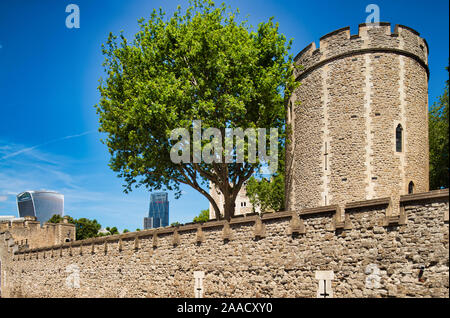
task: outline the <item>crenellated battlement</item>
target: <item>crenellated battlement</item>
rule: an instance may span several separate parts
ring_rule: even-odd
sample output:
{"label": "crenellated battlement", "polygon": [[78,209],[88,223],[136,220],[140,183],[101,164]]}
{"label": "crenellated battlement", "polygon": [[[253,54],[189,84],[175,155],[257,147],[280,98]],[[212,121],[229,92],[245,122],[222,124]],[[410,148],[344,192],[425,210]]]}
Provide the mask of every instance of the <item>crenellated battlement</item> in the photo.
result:
{"label": "crenellated battlement", "polygon": [[[265,236],[265,223],[285,219],[290,220],[287,234],[305,234],[307,228],[305,222],[308,218],[323,217],[325,221],[323,229],[329,232],[345,230],[352,230],[350,215],[364,209],[378,208],[383,212],[383,216],[376,220],[376,224],[369,225],[386,227],[407,225],[407,216],[404,208],[409,205],[414,205],[421,201],[439,202],[443,200],[448,202],[449,190],[446,189],[402,196],[400,203],[400,214],[392,216],[392,201],[390,197],[347,203],[342,211],[338,205],[323,206],[314,208],[307,208],[296,212],[292,211],[274,212],[263,213],[260,217],[258,213],[235,216],[230,221],[222,220],[210,220],[204,223],[190,223],[182,225],[151,229],[114,235],[91,238],[83,240],[57,243],[18,251],[16,255],[23,255],[14,259],[24,259],[24,256],[42,252],[49,252],[53,255],[60,250],[60,256],[64,255],[71,256],[76,255],[71,252],[62,253],[62,250],[70,250],[78,248],[78,254],[85,252],[94,253],[101,250],[107,253],[107,244],[119,244],[122,251],[122,242],[130,241],[135,242],[129,246],[138,249],[140,239],[151,239],[153,248],[158,247],[158,237],[164,237],[169,236],[173,246],[179,245],[180,234],[196,233],[194,243],[198,243],[204,240],[203,232],[219,228],[223,240],[228,240],[232,237],[230,227],[251,225],[253,229],[253,238],[257,239]],[[440,218],[442,222],[448,222],[448,209]],[[56,225],[65,225],[61,223]]]}
{"label": "crenellated battlement", "polygon": [[302,65],[303,69],[295,71],[297,79],[305,75],[314,69],[334,60],[354,55],[358,55],[366,53],[384,52],[407,56],[414,59],[424,67],[429,75],[428,64],[428,58],[429,50],[428,45],[425,39],[421,38],[418,32],[406,26],[400,25],[395,25],[394,31],[391,33],[391,23],[381,22],[378,27],[367,24],[360,24],[356,35],[351,35],[349,27],[342,28],[329,33],[321,37],[319,47],[313,42],[304,49],[295,57],[294,62],[298,65]]}
{"label": "crenellated battlement", "polygon": [[402,25],[391,26],[390,22],[377,25],[360,23],[357,34],[352,34],[350,27],[341,28],[322,36],[318,46],[313,42],[295,57],[296,80],[302,83],[289,97],[288,117],[292,125],[291,144],[286,153],[287,170],[286,175],[286,206],[292,210],[320,205],[336,204],[342,207],[347,202],[388,197],[392,197],[394,213],[398,213],[400,195],[415,192],[427,192],[429,188],[429,151],[427,127],[428,91],[429,70],[428,65],[428,46],[417,31]]}
{"label": "crenellated battlement", "polygon": [[58,244],[68,241],[74,241],[76,232],[74,224],[63,222],[57,224],[53,223],[45,223],[41,226],[40,222],[35,219],[37,218],[28,216],[21,220],[4,221],[0,222],[0,233],[10,233],[15,242],[17,242],[21,245],[27,246],[30,248],[35,248]]}

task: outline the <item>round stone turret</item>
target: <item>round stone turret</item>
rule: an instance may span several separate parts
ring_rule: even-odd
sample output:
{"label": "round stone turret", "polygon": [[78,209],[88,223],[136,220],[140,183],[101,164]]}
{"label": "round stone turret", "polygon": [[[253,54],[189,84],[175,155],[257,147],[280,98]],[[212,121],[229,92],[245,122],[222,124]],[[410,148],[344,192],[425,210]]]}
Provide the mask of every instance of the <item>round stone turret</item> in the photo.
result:
{"label": "round stone turret", "polygon": [[377,26],[361,24],[357,35],[350,35],[350,27],[337,30],[322,37],[318,49],[313,42],[296,56],[295,63],[299,66],[295,75],[301,85],[292,95],[287,106],[287,121],[292,126],[291,141],[286,150],[286,207],[291,210],[335,204],[342,207],[349,202],[388,197],[392,197],[394,206],[398,206],[399,197],[404,194],[429,191],[428,158],[428,45],[418,32],[401,25],[396,25],[393,34],[389,23],[381,23]]}

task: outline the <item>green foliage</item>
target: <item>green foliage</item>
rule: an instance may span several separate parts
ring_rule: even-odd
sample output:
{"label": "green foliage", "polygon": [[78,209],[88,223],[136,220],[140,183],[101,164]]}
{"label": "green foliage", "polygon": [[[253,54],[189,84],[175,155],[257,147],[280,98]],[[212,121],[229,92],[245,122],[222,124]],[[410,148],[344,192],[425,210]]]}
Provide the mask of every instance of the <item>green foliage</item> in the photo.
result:
{"label": "green foliage", "polygon": [[[248,163],[246,151],[245,163],[190,163],[174,164],[170,158],[170,150],[179,140],[170,140],[171,130],[178,128],[185,128],[192,132],[192,120],[202,120],[202,128],[216,127],[225,135],[225,128],[279,128],[279,142],[285,139],[285,99],[296,86],[293,74],[292,56],[288,54],[291,42],[278,32],[278,24],[271,19],[260,24],[255,32],[245,22],[237,23],[238,11],[232,12],[224,5],[216,8],[213,1],[193,1],[184,14],[179,7],[172,17],[166,17],[164,12],[154,10],[148,21],[139,20],[140,29],[131,44],[122,34],[116,36],[111,33],[102,51],[105,56],[104,67],[107,78],[98,85],[102,97],[96,106],[100,124],[99,131],[107,133],[106,144],[111,155],[110,166],[125,181],[124,192],[131,191],[133,187],[145,186],[151,190],[167,189],[175,190],[177,199],[181,194],[179,184],[187,184],[203,194],[211,203],[218,218],[220,214],[216,203],[205,189],[212,181],[225,196],[225,219],[234,215],[234,200],[241,187],[262,164],[258,159],[255,163]],[[201,145],[203,149],[211,144],[205,142]]]}
{"label": "green foliage", "polygon": [[182,225],[178,222],[175,222],[171,223],[171,226],[177,226]]}
{"label": "green foliage", "polygon": [[[47,222],[52,223],[58,223],[63,222],[64,217],[60,215],[56,214],[52,216]],[[71,217],[69,216],[65,216],[68,218],[68,222],[74,224],[75,224],[75,220]]]}
{"label": "green foliage", "polygon": [[271,210],[276,211],[280,211],[284,210],[284,195],[285,191],[284,186],[284,174],[275,174],[269,181],[265,178],[258,179],[254,177],[251,177],[248,182],[246,188],[248,197],[250,201],[254,207],[259,206],[262,212],[266,212]]}
{"label": "green foliage", "polygon": [[141,231],[138,227],[136,230],[136,232]]}
{"label": "green foliage", "polygon": [[202,210],[198,216],[194,217],[193,222],[198,223],[207,222],[209,219],[209,209],[205,209],[207,210]]}
{"label": "green foliage", "polygon": [[106,236],[111,235],[120,234],[117,228],[115,227],[109,228],[111,227],[106,227],[105,230],[109,232],[107,233],[98,233],[97,236]]}
{"label": "green foliage", "polygon": [[128,233],[130,231],[128,229],[124,229],[123,232],[124,233]]}
{"label": "green foliage", "polygon": [[76,233],[76,240],[81,240],[93,237],[97,237],[98,236],[98,232],[101,228],[101,226],[97,221],[96,219],[92,220],[85,218],[81,218],[76,220],[75,219]]}
{"label": "green foliage", "polygon": [[57,214],[53,215],[52,216],[47,222],[50,223],[59,223],[63,221],[63,220],[62,216],[61,216]]}
{"label": "green foliage", "polygon": [[448,94],[449,84],[448,80],[445,85],[444,92],[439,98],[439,101],[434,103],[429,112],[429,142],[430,152],[429,156],[430,166],[430,189],[449,188],[449,99]]}
{"label": "green foliage", "polygon": [[254,208],[258,206],[262,212],[268,212],[269,210],[276,211],[283,211],[285,207],[285,144],[282,144],[282,152],[279,161],[279,171],[271,176],[269,180],[263,177],[259,179],[252,176],[248,181],[246,187],[247,195]]}
{"label": "green foliage", "polygon": [[117,228],[115,227],[110,228],[109,230],[108,226],[106,229],[111,233],[111,235],[119,234],[119,232]]}

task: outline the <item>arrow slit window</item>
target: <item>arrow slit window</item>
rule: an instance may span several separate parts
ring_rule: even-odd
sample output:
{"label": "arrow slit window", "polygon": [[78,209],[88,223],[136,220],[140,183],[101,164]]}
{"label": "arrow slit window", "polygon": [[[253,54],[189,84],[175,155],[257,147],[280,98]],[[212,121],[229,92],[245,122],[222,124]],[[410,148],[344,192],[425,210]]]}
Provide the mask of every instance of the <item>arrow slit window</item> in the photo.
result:
{"label": "arrow slit window", "polygon": [[396,129],[396,151],[398,152],[402,152],[402,141],[403,129],[401,125],[399,124]]}

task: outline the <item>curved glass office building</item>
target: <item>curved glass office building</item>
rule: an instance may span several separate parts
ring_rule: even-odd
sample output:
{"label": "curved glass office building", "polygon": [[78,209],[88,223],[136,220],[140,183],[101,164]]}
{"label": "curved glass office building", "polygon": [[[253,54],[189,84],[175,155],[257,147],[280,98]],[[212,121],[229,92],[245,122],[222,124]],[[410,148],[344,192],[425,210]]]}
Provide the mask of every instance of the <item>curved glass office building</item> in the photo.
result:
{"label": "curved glass office building", "polygon": [[64,196],[56,192],[46,191],[28,191],[20,193],[17,197],[17,205],[18,209],[19,217],[32,216],[36,217],[38,221],[42,224],[47,221],[55,214],[63,216],[64,214]]}

